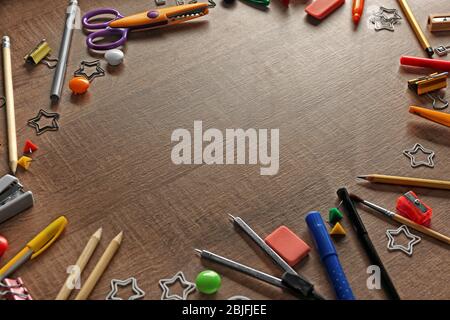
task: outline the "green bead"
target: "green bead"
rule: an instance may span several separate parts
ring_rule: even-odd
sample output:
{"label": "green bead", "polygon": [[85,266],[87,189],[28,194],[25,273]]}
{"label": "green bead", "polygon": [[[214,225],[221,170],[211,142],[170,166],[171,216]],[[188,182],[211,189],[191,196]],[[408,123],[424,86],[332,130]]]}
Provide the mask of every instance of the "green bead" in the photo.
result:
{"label": "green bead", "polygon": [[343,217],[343,215],[341,211],[337,208],[331,208],[329,211],[329,222],[333,224],[338,221],[340,221]]}
{"label": "green bead", "polygon": [[220,275],[216,272],[211,270],[204,270],[197,275],[196,280],[196,287],[199,292],[206,294],[212,294],[218,291],[221,285],[221,279]]}

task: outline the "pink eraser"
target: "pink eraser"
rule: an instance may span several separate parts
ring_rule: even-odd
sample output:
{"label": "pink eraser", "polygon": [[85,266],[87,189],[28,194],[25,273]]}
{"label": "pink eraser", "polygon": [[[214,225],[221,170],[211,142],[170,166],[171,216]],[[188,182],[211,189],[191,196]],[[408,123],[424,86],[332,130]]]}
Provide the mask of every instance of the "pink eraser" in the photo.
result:
{"label": "pink eraser", "polygon": [[307,244],[288,228],[284,226],[281,226],[278,228],[265,238],[265,242],[279,255],[291,266],[295,265],[303,259],[310,252],[310,248]]}
{"label": "pink eraser", "polygon": [[315,1],[306,7],[305,10],[308,14],[316,18],[321,20],[323,19],[334,11],[345,3],[345,0],[315,0]]}

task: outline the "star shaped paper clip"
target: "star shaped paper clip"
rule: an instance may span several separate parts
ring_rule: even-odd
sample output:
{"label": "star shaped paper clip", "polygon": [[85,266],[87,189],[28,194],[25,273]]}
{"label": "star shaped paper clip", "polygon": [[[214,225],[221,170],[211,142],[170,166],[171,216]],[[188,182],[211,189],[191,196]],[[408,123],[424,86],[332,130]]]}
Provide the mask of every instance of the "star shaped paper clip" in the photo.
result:
{"label": "star shaped paper clip", "polygon": [[132,285],[132,289],[134,294],[127,299],[128,300],[135,300],[143,298],[145,296],[145,292],[138,287],[136,278],[132,277],[125,280],[119,280],[115,279],[111,280],[111,290],[108,295],[107,294],[106,300],[123,300],[123,299],[117,296],[118,288],[119,286],[123,287],[127,286],[131,284]]}
{"label": "star shaped paper clip", "polygon": [[[432,168],[434,168],[435,164],[433,159],[435,155],[435,152],[431,150],[424,148],[421,144],[417,143],[416,143],[412,149],[406,150],[403,151],[403,154],[409,158],[410,158],[411,167],[415,168],[423,165]],[[419,151],[419,150],[423,153],[427,155],[427,161],[416,161],[416,157],[415,157]]]}
{"label": "star shaped paper clip", "polygon": [[[101,68],[100,64],[100,60],[95,60],[93,61],[83,61],[81,62],[81,66],[79,69],[74,72],[74,76],[80,76],[84,77],[90,81],[96,77],[100,77],[105,75],[105,71]],[[85,70],[86,67],[95,67],[95,71],[92,73],[88,75]]]}
{"label": "star shaped paper clip", "polygon": [[[161,298],[161,300],[187,300],[189,294],[196,290],[195,284],[187,281],[183,273],[184,272],[179,271],[175,276],[170,279],[162,279],[158,282],[163,291]],[[172,285],[177,281],[179,281],[183,287],[183,291],[182,296],[175,294],[169,294],[170,290],[168,285]]]}
{"label": "star shaped paper clip", "polygon": [[382,30],[395,31],[394,26],[396,24],[402,19],[400,15],[398,14],[398,10],[396,9],[388,9],[384,7],[380,7],[378,11],[372,15],[372,16],[369,21],[375,25],[375,30],[378,31]]}
{"label": "star shaped paper clip", "polygon": [[[413,252],[413,246],[421,241],[421,238],[415,235],[411,234],[409,230],[406,225],[402,225],[397,229],[390,229],[386,231],[386,234],[389,240],[388,243],[387,248],[392,251],[395,250],[399,250],[405,253],[410,256],[412,256]],[[409,241],[407,246],[394,244],[395,241],[394,236],[396,236],[400,234],[402,231],[410,241]]]}
{"label": "star shaped paper clip", "polygon": [[[59,127],[58,121],[60,116],[58,113],[54,113],[48,112],[42,109],[41,109],[36,117],[33,118],[27,121],[28,125],[36,129],[36,134],[39,135],[47,131],[56,131],[60,128]],[[52,119],[52,121],[51,125],[43,126],[45,127],[40,127],[39,122],[40,121],[42,117]]]}

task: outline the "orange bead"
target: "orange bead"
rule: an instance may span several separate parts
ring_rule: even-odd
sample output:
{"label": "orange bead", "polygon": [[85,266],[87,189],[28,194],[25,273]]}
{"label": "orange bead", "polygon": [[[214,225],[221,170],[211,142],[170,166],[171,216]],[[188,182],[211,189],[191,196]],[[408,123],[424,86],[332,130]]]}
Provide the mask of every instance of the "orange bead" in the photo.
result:
{"label": "orange bead", "polygon": [[77,77],[73,77],[69,82],[69,87],[73,93],[74,94],[81,94],[86,93],[90,85],[89,81],[85,78],[80,76],[75,76]]}

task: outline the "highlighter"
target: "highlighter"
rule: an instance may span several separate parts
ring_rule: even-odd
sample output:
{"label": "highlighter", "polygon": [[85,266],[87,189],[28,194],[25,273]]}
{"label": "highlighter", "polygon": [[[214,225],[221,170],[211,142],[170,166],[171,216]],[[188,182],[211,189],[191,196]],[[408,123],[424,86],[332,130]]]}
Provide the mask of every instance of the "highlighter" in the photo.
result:
{"label": "highlighter", "polygon": [[308,213],[305,219],[312,236],[321,260],[327,271],[329,279],[332,284],[337,297],[340,300],[355,300],[352,290],[339,260],[336,250],[321,216],[318,211],[313,211]]}

